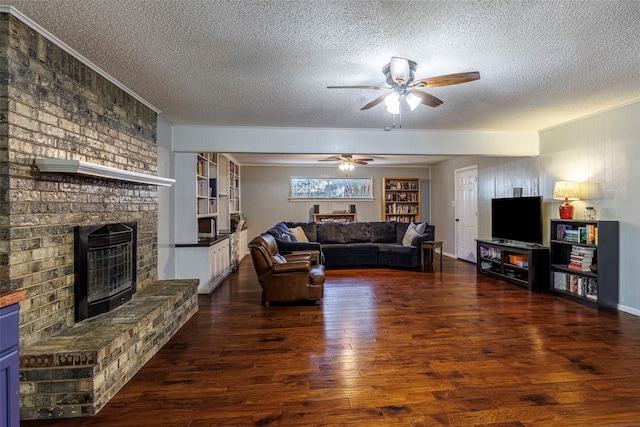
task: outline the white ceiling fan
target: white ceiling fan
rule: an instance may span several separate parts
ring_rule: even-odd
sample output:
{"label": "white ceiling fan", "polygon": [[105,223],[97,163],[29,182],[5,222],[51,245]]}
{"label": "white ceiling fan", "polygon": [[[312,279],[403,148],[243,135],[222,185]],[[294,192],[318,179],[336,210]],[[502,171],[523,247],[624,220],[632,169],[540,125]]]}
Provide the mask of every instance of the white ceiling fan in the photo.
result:
{"label": "white ceiling fan", "polygon": [[376,90],[385,89],[385,93],[363,106],[360,110],[368,110],[384,101],[388,111],[395,115],[401,113],[401,101],[404,100],[413,111],[420,104],[435,107],[441,105],[444,101],[420,89],[453,85],[464,83],[480,79],[480,75],[478,71],[451,74],[414,80],[417,63],[408,59],[397,57],[392,57],[389,63],[384,66],[382,71],[386,78],[387,85],[357,86],[328,86],[327,89],[371,89]]}

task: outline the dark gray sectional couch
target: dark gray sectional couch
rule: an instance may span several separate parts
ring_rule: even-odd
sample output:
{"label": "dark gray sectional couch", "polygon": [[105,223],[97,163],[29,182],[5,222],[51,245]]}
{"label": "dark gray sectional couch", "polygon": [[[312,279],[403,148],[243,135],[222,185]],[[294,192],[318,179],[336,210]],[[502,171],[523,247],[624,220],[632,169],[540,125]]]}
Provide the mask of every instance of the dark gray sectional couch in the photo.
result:
{"label": "dark gray sectional couch", "polygon": [[[413,238],[410,245],[406,246],[401,243],[410,224],[390,221],[388,222],[359,222],[343,224],[339,223],[324,223],[282,222],[277,224],[265,232],[274,236],[277,242],[280,253],[285,254],[300,250],[319,250],[324,257],[323,264],[327,267],[368,266],[415,268],[421,266],[421,241],[434,240],[435,236],[435,228],[432,224],[426,226],[424,232]],[[292,241],[289,229],[300,226],[309,242]],[[430,262],[431,252],[427,251],[425,255],[425,262]]]}

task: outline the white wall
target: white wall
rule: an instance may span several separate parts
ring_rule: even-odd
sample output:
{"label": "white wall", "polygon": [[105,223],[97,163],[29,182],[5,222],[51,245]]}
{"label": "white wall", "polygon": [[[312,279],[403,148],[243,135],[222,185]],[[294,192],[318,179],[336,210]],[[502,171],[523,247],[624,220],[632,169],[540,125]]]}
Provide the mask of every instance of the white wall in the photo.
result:
{"label": "white wall", "polygon": [[436,227],[436,238],[447,241],[444,251],[450,254],[455,254],[455,216],[451,202],[454,198],[454,169],[478,164],[479,174],[479,238],[490,237],[490,198],[511,196],[513,187],[523,187],[523,195],[542,195],[544,199],[544,243],[549,244],[549,219],[559,217],[558,208],[561,202],[552,199],[553,185],[556,180],[575,180],[582,183],[583,200],[574,202],[576,218],[583,218],[584,206],[595,206],[599,219],[620,221],[620,279],[619,310],[640,316],[640,269],[638,243],[640,239],[640,217],[637,213],[636,206],[640,209],[640,170],[638,166],[640,154],[640,102],[636,102],[549,129],[540,132],[540,157],[510,158],[471,156],[460,157],[432,166],[432,222]]}
{"label": "white wall", "polygon": [[462,156],[432,166],[431,203],[432,222],[436,227],[436,238],[443,241],[443,249],[445,253],[454,256],[456,252],[455,243],[455,208],[452,203],[455,198],[454,175],[456,169],[477,165],[478,169],[478,238],[491,238],[491,199],[498,197],[512,197],[514,187],[523,187],[523,196],[535,196],[540,194],[538,187],[539,161],[538,157],[500,157]]}
{"label": "white wall", "polygon": [[[640,208],[640,135],[640,101],[603,112],[540,132],[541,169],[540,182],[546,197],[551,197],[555,180],[575,180],[582,183],[583,200],[574,203],[574,217],[583,218],[584,206],[595,206],[599,219],[620,221],[620,280],[619,309],[640,316],[640,262],[640,254],[638,248],[640,240],[640,216],[636,210]],[[553,215],[558,218],[557,210],[560,203],[554,200]]]}
{"label": "white wall", "polygon": [[[175,277],[174,262],[173,263],[174,249],[174,230],[175,222],[174,217],[173,188],[158,186],[158,239],[157,243],[158,247],[158,279],[162,280]],[[173,154],[171,148],[172,139],[171,136],[171,127],[169,123],[159,118],[158,121],[157,138],[158,152],[158,176],[175,178],[173,168]]]}
{"label": "white wall", "polygon": [[424,179],[429,179],[431,170],[427,167],[420,168],[398,167],[379,167],[371,166],[357,167],[347,175],[351,177],[372,177],[374,200],[370,201],[352,201],[348,200],[340,201],[289,201],[289,177],[342,177],[346,175],[334,165],[326,167],[297,167],[247,166],[241,168],[241,200],[242,210],[247,218],[249,240],[281,221],[312,221],[313,205],[318,203],[321,213],[330,213],[335,210],[348,210],[350,204],[356,204],[357,221],[381,221],[382,211],[381,186],[383,177],[412,177]]}

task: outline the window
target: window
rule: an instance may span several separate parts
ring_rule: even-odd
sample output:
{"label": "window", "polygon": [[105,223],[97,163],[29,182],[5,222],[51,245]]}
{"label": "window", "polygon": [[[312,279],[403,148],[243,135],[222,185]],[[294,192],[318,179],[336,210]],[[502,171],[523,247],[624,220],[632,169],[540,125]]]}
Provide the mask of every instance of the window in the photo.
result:
{"label": "window", "polygon": [[290,199],[373,199],[372,184],[373,178],[292,178],[290,180]]}

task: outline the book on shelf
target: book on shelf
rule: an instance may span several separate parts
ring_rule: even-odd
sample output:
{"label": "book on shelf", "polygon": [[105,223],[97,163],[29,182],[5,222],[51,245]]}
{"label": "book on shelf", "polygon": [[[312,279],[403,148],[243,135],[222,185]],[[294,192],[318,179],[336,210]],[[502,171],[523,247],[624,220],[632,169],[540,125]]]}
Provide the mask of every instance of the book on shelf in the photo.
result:
{"label": "book on shelf", "polygon": [[595,249],[576,245],[572,245],[569,260],[568,268],[575,271],[588,271],[590,270],[589,266],[594,263],[593,262],[595,254]]}
{"label": "book on shelf", "polygon": [[412,223],[419,222],[418,215],[400,216],[388,215],[386,219],[388,221],[392,221],[406,223]]}
{"label": "book on shelf", "polygon": [[576,229],[565,229],[562,241],[563,240],[568,242],[572,242],[579,243],[579,231]]}
{"label": "book on shelf", "polygon": [[565,224],[559,224],[557,225],[556,234],[556,239],[561,241],[565,240],[565,232],[567,229],[571,229],[571,225]]}
{"label": "book on shelf", "polygon": [[586,243],[589,244],[596,244],[597,246],[597,226],[594,224],[587,224],[586,228],[587,230],[587,236]]}
{"label": "book on shelf", "polygon": [[582,227],[575,227],[570,224],[558,224],[556,230],[556,240],[597,245],[597,224],[586,224]]}
{"label": "book on shelf", "polygon": [[480,246],[481,256],[483,258],[487,258],[495,260],[497,260],[501,258],[501,249],[490,247]]}
{"label": "book on shelf", "polygon": [[578,233],[579,243],[583,243],[586,244],[587,242],[587,228],[585,227],[578,227]]}
{"label": "book on shelf", "polygon": [[552,285],[554,289],[570,293],[575,295],[592,299],[597,299],[598,292],[597,279],[569,273],[559,272],[554,272],[553,277],[553,283]]}
{"label": "book on shelf", "polygon": [[217,179],[215,178],[211,178],[209,179],[210,191],[211,197],[217,197]]}

